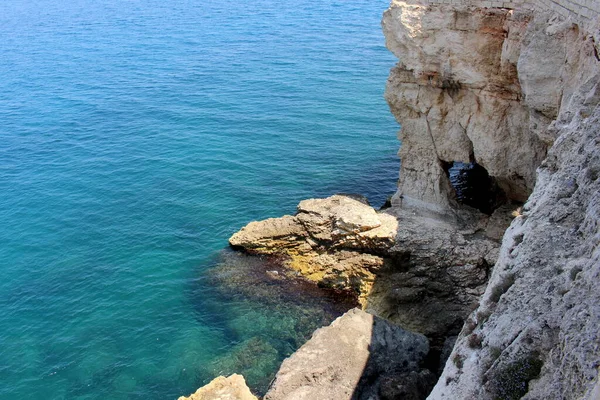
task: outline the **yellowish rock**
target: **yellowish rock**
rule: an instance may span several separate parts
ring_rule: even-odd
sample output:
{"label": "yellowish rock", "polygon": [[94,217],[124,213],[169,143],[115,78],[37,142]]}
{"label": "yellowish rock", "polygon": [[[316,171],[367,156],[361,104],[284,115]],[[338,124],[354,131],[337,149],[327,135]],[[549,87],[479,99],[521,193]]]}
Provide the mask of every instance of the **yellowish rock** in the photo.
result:
{"label": "yellowish rock", "polygon": [[202,387],[188,397],[181,396],[178,400],[259,400],[250,391],[242,375],[234,374],[228,377],[220,376],[211,381],[210,383]]}

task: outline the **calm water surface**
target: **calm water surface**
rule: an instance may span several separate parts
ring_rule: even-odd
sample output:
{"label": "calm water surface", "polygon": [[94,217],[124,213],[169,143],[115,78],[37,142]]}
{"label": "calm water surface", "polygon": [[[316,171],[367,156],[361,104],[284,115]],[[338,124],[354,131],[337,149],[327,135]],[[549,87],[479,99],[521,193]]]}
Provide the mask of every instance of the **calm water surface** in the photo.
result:
{"label": "calm water surface", "polygon": [[13,0],[0,2],[0,383],[0,399],[172,399],[191,392],[220,373],[244,372],[253,388],[263,391],[281,359],[291,353],[314,328],[340,311],[308,289],[292,285],[283,290],[243,272],[257,263],[224,251],[229,236],[247,222],[292,212],[300,199],[342,192],[363,193],[377,206],[394,190],[398,167],[396,125],[382,97],[386,76],[394,60],[384,47],[379,21],[387,0],[320,1],[256,0],[245,4],[208,0],[69,0]]}

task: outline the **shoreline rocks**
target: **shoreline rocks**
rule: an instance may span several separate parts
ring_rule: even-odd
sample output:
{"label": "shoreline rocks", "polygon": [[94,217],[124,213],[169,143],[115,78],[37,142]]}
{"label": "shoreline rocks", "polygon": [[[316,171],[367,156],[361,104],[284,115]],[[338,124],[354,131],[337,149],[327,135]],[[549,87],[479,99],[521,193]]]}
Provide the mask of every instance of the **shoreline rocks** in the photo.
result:
{"label": "shoreline rocks", "polygon": [[249,390],[242,375],[234,374],[227,377],[220,376],[214,379],[208,384],[202,387],[188,397],[182,396],[177,399],[180,400],[259,400]]}
{"label": "shoreline rocks", "polygon": [[374,272],[384,266],[383,254],[394,245],[397,232],[397,221],[393,216],[383,213],[378,213],[361,197],[342,195],[335,195],[325,199],[310,199],[299,202],[297,215],[270,219],[250,223],[232,236],[228,241],[233,248],[242,249],[251,254],[272,255],[281,257],[284,265],[309,280],[324,286],[356,293],[359,301],[364,306],[366,302],[366,297],[375,278]]}
{"label": "shoreline rocks", "polygon": [[[364,199],[357,196],[335,195],[328,198],[303,200],[299,205],[297,214],[250,223],[231,237],[230,244],[249,253],[279,257],[284,267],[319,285],[354,293],[363,309],[411,330],[420,332],[433,339],[432,347],[439,352],[447,336],[457,335],[466,316],[476,307],[478,298],[484,291],[490,268],[496,260],[499,244],[495,239],[496,233],[489,224],[506,224],[495,229],[504,231],[510,219],[497,217],[492,218],[470,211],[464,211],[470,216],[476,215],[478,219],[467,224],[458,224],[456,216],[443,216],[433,213],[417,213],[395,207],[377,212]],[[498,212],[509,213],[510,209],[504,208]]]}

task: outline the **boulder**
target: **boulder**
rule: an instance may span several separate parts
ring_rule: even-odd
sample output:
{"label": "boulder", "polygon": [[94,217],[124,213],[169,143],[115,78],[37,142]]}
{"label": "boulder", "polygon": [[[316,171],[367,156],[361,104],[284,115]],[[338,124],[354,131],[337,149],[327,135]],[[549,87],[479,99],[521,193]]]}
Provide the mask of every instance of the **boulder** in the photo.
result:
{"label": "boulder", "polygon": [[265,396],[264,400],[367,399],[377,400],[402,398],[407,400],[421,398],[426,394],[435,380],[430,372],[421,366],[429,350],[428,341],[423,335],[410,332],[379,318],[358,309],[353,309],[337,319],[329,326],[317,330],[311,339],[290,357],[284,361],[270,389]]}
{"label": "boulder", "polygon": [[250,391],[246,384],[244,378],[240,375],[234,374],[228,377],[219,376],[206,385],[202,387],[188,397],[181,396],[178,400],[259,400]]}

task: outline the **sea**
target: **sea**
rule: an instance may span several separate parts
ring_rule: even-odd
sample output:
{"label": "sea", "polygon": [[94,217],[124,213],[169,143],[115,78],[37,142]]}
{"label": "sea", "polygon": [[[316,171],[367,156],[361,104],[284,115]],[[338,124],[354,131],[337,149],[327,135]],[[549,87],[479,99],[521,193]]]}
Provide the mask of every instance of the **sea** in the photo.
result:
{"label": "sea", "polygon": [[378,208],[394,192],[399,168],[397,126],[383,97],[387,74],[396,61],[386,49],[379,22],[388,0],[252,0],[244,4],[210,0],[7,0],[0,3],[0,399],[172,399],[189,394],[221,374],[242,373],[255,393],[263,394],[281,362],[309,338],[315,328],[324,325],[353,305],[352,301],[299,280],[276,280],[278,265],[272,261],[228,251],[228,237],[250,221],[294,213],[299,200],[343,192],[363,194]]}

